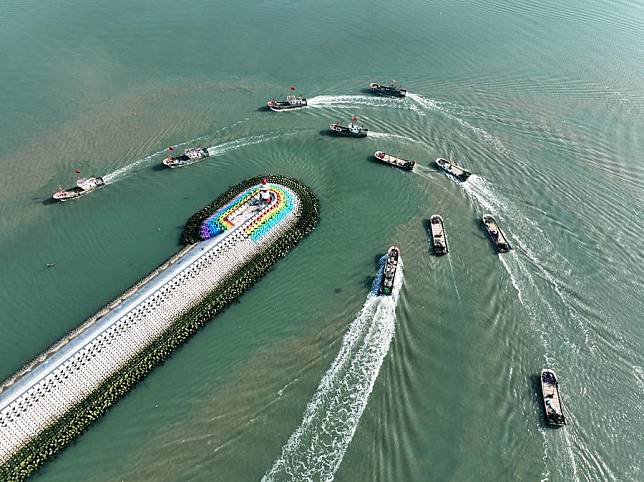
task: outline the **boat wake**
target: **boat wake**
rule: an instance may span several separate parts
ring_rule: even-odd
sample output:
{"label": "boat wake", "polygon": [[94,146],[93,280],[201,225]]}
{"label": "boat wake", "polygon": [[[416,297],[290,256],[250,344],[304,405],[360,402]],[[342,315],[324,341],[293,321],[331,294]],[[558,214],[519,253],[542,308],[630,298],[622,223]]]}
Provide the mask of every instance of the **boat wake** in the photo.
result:
{"label": "boat wake", "polygon": [[308,105],[314,107],[347,107],[362,106],[375,107],[398,108],[404,108],[411,109],[410,104],[403,99],[387,97],[360,95],[319,95],[307,100]]}
{"label": "boat wake", "polygon": [[208,152],[211,157],[222,155],[230,151],[268,141],[279,137],[274,133],[268,133],[266,134],[256,135],[238,139],[207,148]]}
{"label": "boat wake", "polygon": [[[245,137],[206,148],[210,157],[220,156],[230,151],[268,141],[278,137],[276,133],[269,133],[253,136]],[[106,184],[111,184],[119,180],[134,170],[141,165],[147,163],[164,154],[167,155],[167,148],[151,154],[118,169],[102,177]],[[208,136],[202,136],[185,142],[174,145],[175,148],[192,145]],[[207,159],[207,158],[195,159],[191,164]]]}
{"label": "boat wake", "polygon": [[[544,362],[546,366],[556,367],[558,362],[554,347],[564,345],[567,351],[576,350],[574,341],[567,339],[561,339],[562,334],[571,331],[562,327],[570,317],[576,321],[584,338],[585,346],[591,350],[594,346],[589,339],[588,328],[583,322],[574,306],[573,301],[563,290],[556,278],[551,274],[544,263],[532,250],[526,241],[512,232],[511,236],[517,249],[499,256],[500,261],[509,275],[511,283],[517,292],[519,301],[528,314],[529,322],[538,335],[544,350]],[[519,232],[541,246],[541,250],[548,253],[549,260],[565,270],[569,270],[569,262],[557,252],[556,247],[536,222],[527,218],[509,202],[496,194],[486,180],[473,174],[466,183],[458,183],[473,200],[481,207],[513,221],[512,225]],[[557,445],[562,447],[569,462],[561,469],[567,469],[566,479],[579,481],[576,457],[578,450],[573,449],[568,430],[563,431],[564,443]],[[545,466],[542,480],[548,480],[550,473],[548,466],[549,451],[548,438],[544,428],[538,428],[543,437],[543,458]],[[562,303],[549,302],[548,290],[554,291]],[[568,312],[564,317],[556,309],[562,307]]]}
{"label": "boat wake", "polygon": [[[150,161],[163,154],[167,153],[167,149],[163,149],[131,163],[103,176],[103,179],[106,184],[112,184],[131,172],[137,167]],[[180,147],[194,143],[206,137],[205,135],[179,144],[174,147]]]}
{"label": "boat wake", "polygon": [[[548,253],[549,261],[567,272],[571,272],[573,268],[568,260],[559,254],[555,246],[536,221],[529,219],[509,201],[499,196],[485,179],[474,174],[464,183],[458,183],[472,199],[489,212],[498,213],[507,219],[511,219],[522,235],[512,234],[516,246],[524,257],[528,264],[514,255],[506,258],[512,262],[502,263],[511,277],[513,285],[518,292],[520,300],[525,307],[528,301],[522,293],[519,280],[521,276],[526,284],[525,289],[527,293],[534,289],[536,280],[531,272],[530,267],[535,271],[537,276],[546,281],[549,286],[555,293],[571,319],[577,323],[579,332],[583,334],[585,346],[591,351],[595,349],[595,345],[590,335],[590,330],[575,307],[575,302],[564,290],[556,276],[552,274],[543,261],[523,238],[523,233],[529,234],[530,238],[539,244],[541,251]],[[551,305],[544,300],[537,303],[541,306],[546,308],[558,325],[560,321]]]}
{"label": "boat wake", "polygon": [[436,176],[442,173],[434,169],[417,163],[414,167],[413,172],[423,177],[430,179],[434,179]]}
{"label": "boat wake", "polygon": [[451,256],[448,255],[447,258],[448,258],[448,262],[450,269],[453,285],[455,289],[456,294],[459,301],[462,301],[462,299],[459,291],[457,286],[453,265],[451,260]]}
{"label": "boat wake", "polygon": [[411,109],[421,114],[423,114],[428,111],[437,111],[445,112],[445,111],[438,102],[432,99],[426,98],[420,95],[411,93],[407,93],[406,98],[412,100],[415,104],[414,106],[413,103]]}
{"label": "boat wake", "polygon": [[291,436],[282,449],[282,453],[262,479],[263,482],[290,480],[305,480],[328,481],[332,480],[354,435],[388,350],[395,331],[396,307],[403,280],[401,259],[399,263],[392,296],[377,296],[377,290],[385,259],[383,256],[373,287],[356,319],[351,323],[343,338],[339,353],[322,379],[315,393],[307,406],[300,426]]}
{"label": "boat wake", "polygon": [[[457,115],[453,114],[448,107],[449,103],[441,102],[418,95],[419,94],[408,93],[406,97],[416,104],[411,109],[421,115],[425,115],[428,111],[438,111],[451,120],[454,121],[466,129],[475,134],[478,139],[492,147],[499,153],[508,156],[510,155],[509,151],[499,138],[481,128],[471,124]],[[518,160],[516,161],[520,163],[525,167],[525,163]]]}
{"label": "boat wake", "polygon": [[308,100],[308,105],[315,107],[335,107],[346,108],[358,106],[375,107],[373,108],[403,109],[412,111],[420,115],[425,115],[430,111],[439,111],[447,113],[438,101],[426,98],[416,94],[408,94],[403,98],[362,95],[324,95],[316,96]]}
{"label": "boat wake", "polygon": [[421,143],[421,141],[405,136],[389,133],[376,132],[369,130],[368,133],[368,138],[382,139],[398,141],[410,142],[417,143]]}

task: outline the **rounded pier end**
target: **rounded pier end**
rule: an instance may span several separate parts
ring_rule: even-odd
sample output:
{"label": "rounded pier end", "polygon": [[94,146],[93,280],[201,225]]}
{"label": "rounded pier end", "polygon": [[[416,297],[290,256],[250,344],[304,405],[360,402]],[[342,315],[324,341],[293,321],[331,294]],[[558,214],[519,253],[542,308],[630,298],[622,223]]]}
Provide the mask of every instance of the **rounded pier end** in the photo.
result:
{"label": "rounded pier end", "polygon": [[56,343],[0,385],[0,480],[23,480],[84,431],[160,363],[166,359],[202,326],[236,300],[315,227],[319,219],[319,202],[311,190],[297,180],[282,176],[266,175],[246,180],[228,190],[189,219],[182,234],[183,249]]}

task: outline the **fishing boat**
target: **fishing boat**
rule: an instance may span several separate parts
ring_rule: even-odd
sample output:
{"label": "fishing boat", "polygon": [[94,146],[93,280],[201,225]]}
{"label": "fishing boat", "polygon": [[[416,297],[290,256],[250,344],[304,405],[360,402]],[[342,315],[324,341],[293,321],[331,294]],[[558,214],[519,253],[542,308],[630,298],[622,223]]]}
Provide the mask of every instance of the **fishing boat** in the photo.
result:
{"label": "fishing boat", "polygon": [[80,170],[76,169],[75,172],[77,176],[76,186],[66,189],[60,187],[58,191],[54,192],[52,196],[54,200],[65,201],[78,198],[86,194],[102,187],[106,184],[102,177],[98,177],[80,178]]}
{"label": "fishing boat", "polygon": [[362,126],[357,124],[357,116],[353,115],[352,118],[352,122],[347,126],[343,126],[340,122],[332,123],[330,127],[331,132],[341,136],[358,137],[366,137],[369,130]]}
{"label": "fishing boat", "polygon": [[392,295],[394,283],[400,252],[399,248],[396,246],[391,246],[388,250],[387,257],[383,271],[383,274],[379,294],[388,296]]}
{"label": "fishing boat", "polygon": [[439,168],[451,175],[458,180],[463,182],[467,180],[471,175],[471,173],[463,168],[452,163],[443,158],[438,158],[435,162]]}
{"label": "fishing boat", "polygon": [[566,420],[563,412],[561,398],[559,392],[557,377],[554,371],[550,369],[543,369],[540,376],[541,388],[546,419],[547,423],[551,425],[558,426],[566,425]]}
{"label": "fishing boat", "polygon": [[405,97],[407,93],[407,90],[397,85],[396,81],[392,81],[390,85],[386,85],[377,83],[370,83],[369,87],[371,91],[380,95],[385,95],[399,97]]}
{"label": "fishing boat", "polygon": [[382,151],[376,151],[374,155],[376,159],[380,161],[402,169],[412,171],[416,163],[416,162],[412,160],[406,160],[399,157],[390,155]]}
{"label": "fishing boat", "polygon": [[[200,146],[191,148],[185,150],[183,155],[179,156],[170,156],[164,159],[162,163],[170,168],[174,168],[186,166],[210,156],[208,149]],[[174,151],[175,147],[169,147],[167,150]]]}
{"label": "fishing boat", "polygon": [[503,232],[498,225],[496,221],[492,215],[487,214],[482,217],[483,224],[492,242],[498,251],[502,253],[508,252],[512,249],[510,244],[507,238]]}
{"label": "fishing boat", "polygon": [[[306,107],[307,105],[307,99],[303,98],[303,96],[299,94],[292,93],[286,96],[286,100],[282,100],[272,99],[267,102],[267,106],[273,111],[279,112],[280,111],[291,110]],[[290,87],[291,92],[295,92],[295,85]]]}
{"label": "fishing boat", "polygon": [[442,217],[437,214],[433,214],[430,219],[430,229],[432,237],[432,242],[434,251],[437,256],[441,256],[448,253],[448,248],[445,229],[444,228],[444,223]]}

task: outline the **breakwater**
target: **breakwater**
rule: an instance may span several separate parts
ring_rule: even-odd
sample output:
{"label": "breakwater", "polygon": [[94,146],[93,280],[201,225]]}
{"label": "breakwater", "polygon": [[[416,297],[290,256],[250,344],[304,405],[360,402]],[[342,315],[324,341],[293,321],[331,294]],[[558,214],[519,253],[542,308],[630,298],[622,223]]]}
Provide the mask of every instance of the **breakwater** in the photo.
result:
{"label": "breakwater", "polygon": [[[84,430],[159,363],[165,359],[201,326],[235,300],[316,226],[319,216],[318,200],[308,188],[295,180],[279,176],[266,176],[268,183],[262,187],[259,178],[250,179],[231,188],[188,220],[181,239],[187,247],[50,348],[3,384],[0,393],[0,480],[22,480]],[[222,230],[203,236],[208,225],[218,225]]]}

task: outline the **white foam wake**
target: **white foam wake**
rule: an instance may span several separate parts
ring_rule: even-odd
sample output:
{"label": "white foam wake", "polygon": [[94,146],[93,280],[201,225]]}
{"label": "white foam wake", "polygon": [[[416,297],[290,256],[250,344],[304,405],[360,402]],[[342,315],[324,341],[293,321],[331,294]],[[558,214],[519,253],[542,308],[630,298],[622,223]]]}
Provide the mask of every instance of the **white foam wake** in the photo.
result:
{"label": "white foam wake", "polygon": [[[447,103],[433,100],[417,94],[408,93],[406,97],[416,103],[418,107],[411,109],[422,115],[429,111],[439,111],[448,118],[456,122],[473,133],[483,142],[491,146],[499,153],[509,156],[509,151],[499,138],[488,132],[484,129],[475,126],[458,116],[450,112]],[[525,165],[521,160],[515,159],[515,161]]]}
{"label": "white foam wake", "polygon": [[[106,184],[110,184],[120,179],[140,165],[148,162],[152,160],[156,157],[167,152],[168,150],[164,149],[137,160],[103,176],[103,178]],[[175,147],[180,147],[194,143],[206,137],[207,136],[203,136],[175,145]]]}
{"label": "white foam wake", "polygon": [[[493,213],[498,213],[507,218],[512,219],[522,234],[520,237],[516,232],[512,236],[515,244],[531,265],[550,286],[558,297],[569,314],[570,318],[576,321],[579,328],[584,335],[584,343],[588,349],[593,350],[595,346],[589,328],[584,322],[574,305],[574,301],[564,290],[559,280],[547,268],[540,256],[538,256],[523,237],[524,233],[539,245],[542,252],[547,252],[550,259],[560,267],[569,272],[572,268],[568,260],[557,252],[556,247],[537,222],[527,217],[509,201],[500,197],[484,178],[474,175],[464,183],[459,183],[466,193],[482,207]],[[528,266],[522,264],[521,269],[529,276]],[[509,264],[503,263],[509,273],[511,268]],[[530,277],[528,280],[532,285],[535,281]],[[513,284],[516,289],[518,285],[513,278]],[[550,312],[553,308],[549,307]]]}
{"label": "white foam wake", "polygon": [[352,322],[343,338],[339,353],[322,379],[315,393],[307,406],[300,426],[291,436],[282,449],[282,453],[262,479],[263,482],[276,481],[328,481],[332,480],[353,437],[395,332],[395,310],[403,280],[401,259],[392,296],[379,296],[371,292],[357,318]]}
{"label": "white foam wake", "polygon": [[319,95],[307,100],[308,106],[317,107],[344,107],[363,106],[376,107],[399,108],[404,108],[411,109],[411,104],[403,99],[389,97],[385,97],[361,95]]}
{"label": "white foam wake", "polygon": [[410,107],[414,110],[422,114],[426,111],[431,111],[435,110],[444,111],[440,106],[438,102],[432,99],[426,98],[420,95],[411,93],[407,93],[406,98],[410,99],[422,108],[418,110],[418,107]]}
{"label": "white foam wake", "polygon": [[[412,111],[419,115],[424,116],[431,112],[439,112],[476,135],[481,141],[489,145],[499,153],[509,156],[509,151],[499,138],[479,127],[473,125],[449,111],[448,103],[442,102],[416,94],[408,92],[405,98],[372,96],[364,95],[321,95],[308,99],[308,105],[315,107],[335,107],[346,108],[358,106],[378,107],[404,109]],[[515,158],[515,162],[526,166],[523,161]]]}
{"label": "white foam wake", "polygon": [[409,137],[391,133],[376,132],[369,130],[368,135],[369,138],[382,139],[417,143],[421,143],[421,141],[416,140]]}
{"label": "white foam wake", "polygon": [[264,134],[246,137],[227,142],[207,148],[210,156],[220,156],[230,151],[264,142],[276,138],[277,134],[270,133],[268,134]]}

